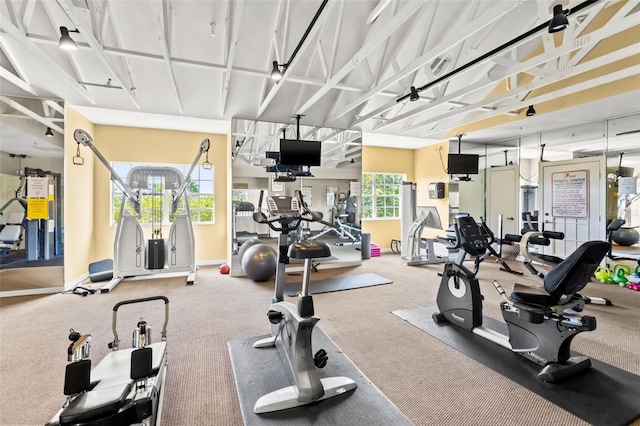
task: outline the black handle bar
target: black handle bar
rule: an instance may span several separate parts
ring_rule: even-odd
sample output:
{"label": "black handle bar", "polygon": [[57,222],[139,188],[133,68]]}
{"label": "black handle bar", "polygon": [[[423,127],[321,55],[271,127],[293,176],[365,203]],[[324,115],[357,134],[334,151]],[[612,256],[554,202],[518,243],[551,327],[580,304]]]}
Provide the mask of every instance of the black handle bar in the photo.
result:
{"label": "black handle bar", "polygon": [[141,298],[127,300],[119,302],[115,305],[113,309],[112,324],[112,329],[114,336],[114,341],[108,345],[109,347],[117,351],[119,345],[119,341],[116,324],[117,324],[117,312],[118,308],[124,305],[131,304],[140,303],[157,300],[161,300],[164,301],[165,309],[165,318],[162,329],[161,335],[162,341],[166,340],[166,330],[168,322],[169,316],[169,301],[167,297],[163,296],[153,296],[149,297]]}

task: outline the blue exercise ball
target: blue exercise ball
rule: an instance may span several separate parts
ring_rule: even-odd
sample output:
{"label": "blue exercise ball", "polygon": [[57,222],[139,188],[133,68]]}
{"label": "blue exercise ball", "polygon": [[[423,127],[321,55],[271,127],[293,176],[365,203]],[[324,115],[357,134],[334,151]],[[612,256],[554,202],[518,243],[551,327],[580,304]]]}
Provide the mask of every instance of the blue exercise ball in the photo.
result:
{"label": "blue exercise ball", "polygon": [[250,247],[245,251],[241,261],[242,267],[247,277],[257,282],[262,282],[270,280],[275,273],[277,264],[277,253],[273,248],[264,243],[262,244],[257,244]]}

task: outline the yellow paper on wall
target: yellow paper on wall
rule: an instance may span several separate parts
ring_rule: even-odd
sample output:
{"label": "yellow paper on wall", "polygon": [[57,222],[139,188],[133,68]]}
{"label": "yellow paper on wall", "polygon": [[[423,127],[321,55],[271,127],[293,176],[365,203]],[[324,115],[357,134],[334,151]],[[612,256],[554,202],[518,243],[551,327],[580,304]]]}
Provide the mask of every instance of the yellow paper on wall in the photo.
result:
{"label": "yellow paper on wall", "polygon": [[49,200],[45,198],[27,198],[27,220],[48,219],[48,210]]}

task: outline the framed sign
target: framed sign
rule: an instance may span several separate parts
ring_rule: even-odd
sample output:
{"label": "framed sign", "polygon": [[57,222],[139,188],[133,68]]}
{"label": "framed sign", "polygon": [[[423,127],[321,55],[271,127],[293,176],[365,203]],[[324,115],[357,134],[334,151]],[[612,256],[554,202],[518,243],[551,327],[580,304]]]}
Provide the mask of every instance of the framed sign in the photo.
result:
{"label": "framed sign", "polygon": [[312,206],[312,187],[310,186],[302,186],[301,192],[304,200],[308,206]]}
{"label": "framed sign", "polygon": [[589,179],[588,170],[578,170],[576,171],[569,171],[552,173],[552,216],[556,218],[589,218],[589,213],[588,205],[589,199]]}
{"label": "framed sign", "polygon": [[326,187],[326,206],[331,207],[333,207],[336,203],[336,196],[338,192],[338,187],[336,186],[330,186]]}

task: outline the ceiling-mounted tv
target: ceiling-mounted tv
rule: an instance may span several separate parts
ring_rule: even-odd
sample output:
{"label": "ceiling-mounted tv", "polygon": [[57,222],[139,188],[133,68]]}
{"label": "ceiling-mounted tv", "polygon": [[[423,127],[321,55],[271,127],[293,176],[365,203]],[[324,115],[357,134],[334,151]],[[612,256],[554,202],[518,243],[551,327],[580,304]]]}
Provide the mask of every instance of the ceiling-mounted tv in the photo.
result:
{"label": "ceiling-mounted tv", "polygon": [[284,165],[301,166],[321,166],[321,141],[316,141],[294,140],[288,139],[280,139],[280,164]]}
{"label": "ceiling-mounted tv", "polygon": [[448,153],[448,175],[462,174],[466,175],[473,174],[478,174],[479,154],[456,154]]}

